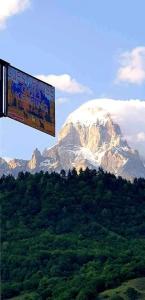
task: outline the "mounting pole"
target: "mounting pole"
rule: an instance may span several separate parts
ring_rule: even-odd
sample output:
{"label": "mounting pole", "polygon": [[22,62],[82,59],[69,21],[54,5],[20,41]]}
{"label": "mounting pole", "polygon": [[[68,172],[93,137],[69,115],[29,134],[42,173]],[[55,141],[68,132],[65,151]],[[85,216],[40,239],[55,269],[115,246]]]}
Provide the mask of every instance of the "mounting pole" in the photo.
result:
{"label": "mounting pole", "polygon": [[7,68],[10,64],[7,62],[1,59],[0,60],[0,117],[3,117],[7,115]]}

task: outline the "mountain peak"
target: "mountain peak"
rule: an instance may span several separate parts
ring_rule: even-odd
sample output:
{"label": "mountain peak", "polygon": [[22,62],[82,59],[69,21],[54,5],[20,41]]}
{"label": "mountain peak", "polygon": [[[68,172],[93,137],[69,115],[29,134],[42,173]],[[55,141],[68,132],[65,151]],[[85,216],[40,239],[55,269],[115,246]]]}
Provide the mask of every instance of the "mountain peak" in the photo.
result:
{"label": "mountain peak", "polygon": [[[128,147],[127,141],[123,137],[121,130],[118,124],[114,123],[112,119],[110,114],[105,110],[97,106],[95,101],[91,101],[91,104],[88,103],[83,105],[79,108],[69,115],[61,130],[59,134],[59,143],[67,145],[79,146],[89,148],[93,153],[99,150],[106,150],[110,148],[119,146],[124,147]],[[103,146],[103,149],[99,148]]]}
{"label": "mountain peak", "polygon": [[69,123],[78,124],[78,123],[86,126],[90,126],[93,124],[100,124],[105,125],[106,123],[110,118],[110,114],[105,110],[99,107],[95,106],[95,102],[93,107],[93,103],[92,102],[90,106],[89,103],[89,102],[85,104],[84,104],[77,109],[69,115],[65,123],[64,122],[64,126]]}
{"label": "mountain peak", "polygon": [[36,147],[34,151],[33,152],[32,156],[35,156],[40,157],[41,155],[41,153],[37,147]]}
{"label": "mountain peak", "polygon": [[36,148],[33,153],[32,156],[31,160],[28,162],[28,168],[30,168],[30,170],[36,169],[39,165],[42,160],[42,156],[40,150],[39,152],[38,148]]}
{"label": "mountain peak", "polygon": [[107,171],[131,180],[135,177],[145,177],[145,163],[137,151],[133,150],[128,144],[122,133],[121,129],[118,123],[114,118],[107,110],[100,107],[97,99],[84,104],[69,115],[59,134],[58,143],[51,148],[45,150],[42,155],[37,148],[34,151],[31,160],[26,162],[18,160],[15,168],[4,167],[7,165],[2,161],[0,164],[2,172],[15,174],[22,170],[29,171],[33,173],[41,170],[50,172],[53,171],[59,172],[63,169],[67,170],[74,168],[78,171],[87,167],[91,169],[97,169],[100,167]]}

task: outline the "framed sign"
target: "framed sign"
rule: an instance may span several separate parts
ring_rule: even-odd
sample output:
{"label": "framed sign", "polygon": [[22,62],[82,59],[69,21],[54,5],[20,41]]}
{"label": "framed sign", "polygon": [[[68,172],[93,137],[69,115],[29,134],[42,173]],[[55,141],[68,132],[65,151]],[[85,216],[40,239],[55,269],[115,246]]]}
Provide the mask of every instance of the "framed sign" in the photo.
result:
{"label": "framed sign", "polygon": [[46,83],[24,72],[9,65],[7,68],[7,116],[13,119],[54,136],[55,136],[55,89],[53,86]]}

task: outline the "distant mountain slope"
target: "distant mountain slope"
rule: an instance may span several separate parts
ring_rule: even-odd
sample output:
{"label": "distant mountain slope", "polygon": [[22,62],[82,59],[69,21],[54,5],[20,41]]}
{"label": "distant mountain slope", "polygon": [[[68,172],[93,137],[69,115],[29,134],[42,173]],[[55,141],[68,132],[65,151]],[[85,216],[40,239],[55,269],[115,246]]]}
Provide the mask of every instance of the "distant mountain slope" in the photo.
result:
{"label": "distant mountain slope", "polygon": [[14,160],[7,162],[1,158],[0,169],[0,174],[7,174],[11,173],[17,175],[20,170],[29,171],[33,173],[37,172],[41,170],[50,172],[55,171],[60,172],[62,168],[67,171],[75,167],[78,172],[80,168],[84,169],[88,167],[91,169],[96,169],[100,166],[105,170],[119,176],[129,179],[136,177],[145,177],[145,168],[144,163],[137,150],[133,150],[123,136],[119,125],[113,121],[112,116],[105,110],[99,107],[97,101],[92,101],[83,105],[69,115],[59,134],[58,143],[53,147],[44,151],[42,155],[37,149],[34,152],[30,161],[18,160]]}

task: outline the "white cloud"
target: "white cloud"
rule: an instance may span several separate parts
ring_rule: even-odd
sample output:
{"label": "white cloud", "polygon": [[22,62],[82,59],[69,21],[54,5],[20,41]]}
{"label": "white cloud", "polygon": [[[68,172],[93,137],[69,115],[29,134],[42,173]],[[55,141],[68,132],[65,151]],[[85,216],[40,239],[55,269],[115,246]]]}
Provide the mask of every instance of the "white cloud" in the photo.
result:
{"label": "white cloud", "polygon": [[145,142],[145,132],[139,132],[135,134],[133,132],[132,135],[126,135],[125,137],[128,142],[132,144],[132,143],[136,142],[135,143]]}
{"label": "white cloud", "polygon": [[21,12],[28,8],[30,4],[30,0],[0,0],[0,29],[4,29],[6,27],[6,23],[8,18]]}
{"label": "white cloud", "polygon": [[140,143],[140,141],[143,142],[141,141],[145,142],[145,132],[139,132],[137,135],[137,139]]}
{"label": "white cloud", "polygon": [[61,105],[62,104],[68,103],[69,101],[69,99],[64,97],[59,97],[56,102]]}
{"label": "white cloud", "polygon": [[79,93],[89,93],[91,92],[89,88],[79,83],[76,79],[72,78],[69,74],[65,74],[57,75],[52,74],[50,75],[37,75],[36,77],[46,82],[55,86],[57,90],[68,93],[72,94]]}
{"label": "white cloud", "polygon": [[124,137],[127,139],[129,145],[140,152],[141,155],[145,157],[145,100],[134,99],[126,100],[119,100],[104,98],[99,98],[101,99],[96,99],[91,101],[95,101],[95,105],[104,109],[110,113],[114,121],[115,122],[119,124]]}
{"label": "white cloud", "polygon": [[132,51],[124,52],[120,57],[120,67],[117,74],[117,82],[126,82],[134,84],[142,84],[145,80],[145,47],[137,47],[131,50]]}

